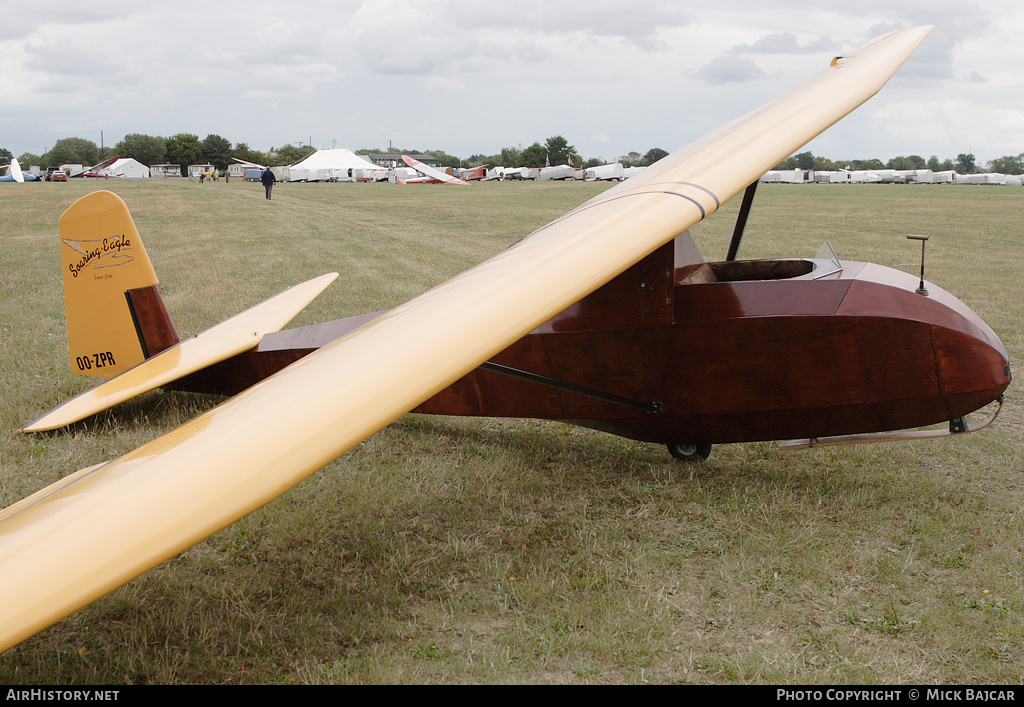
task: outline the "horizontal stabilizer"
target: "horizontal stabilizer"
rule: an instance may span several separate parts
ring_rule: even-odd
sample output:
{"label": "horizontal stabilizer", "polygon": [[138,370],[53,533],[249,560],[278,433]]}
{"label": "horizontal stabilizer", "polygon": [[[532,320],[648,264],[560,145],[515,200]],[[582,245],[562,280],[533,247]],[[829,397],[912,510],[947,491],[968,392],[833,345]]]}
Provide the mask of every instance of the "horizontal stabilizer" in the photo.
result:
{"label": "horizontal stabilizer", "polygon": [[125,401],[255,347],[266,333],[279,330],[298,314],[338,277],[338,273],[329,273],[292,287],[233,317],[144,361],[121,374],[65,402],[18,431],[35,432],[56,429],[83,419]]}

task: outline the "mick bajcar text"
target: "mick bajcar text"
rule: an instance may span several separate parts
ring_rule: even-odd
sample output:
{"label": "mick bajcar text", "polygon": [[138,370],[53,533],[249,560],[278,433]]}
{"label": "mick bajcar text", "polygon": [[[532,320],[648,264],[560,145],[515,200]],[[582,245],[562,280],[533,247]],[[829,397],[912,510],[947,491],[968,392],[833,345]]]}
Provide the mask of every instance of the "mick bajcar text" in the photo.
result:
{"label": "mick bajcar text", "polygon": [[776,701],[847,701],[851,702],[866,701],[899,701],[904,697],[909,701],[969,701],[976,702],[999,701],[1015,701],[1015,689],[938,688],[913,689],[915,688],[858,690],[850,689],[806,690],[789,690],[780,688],[776,690]]}

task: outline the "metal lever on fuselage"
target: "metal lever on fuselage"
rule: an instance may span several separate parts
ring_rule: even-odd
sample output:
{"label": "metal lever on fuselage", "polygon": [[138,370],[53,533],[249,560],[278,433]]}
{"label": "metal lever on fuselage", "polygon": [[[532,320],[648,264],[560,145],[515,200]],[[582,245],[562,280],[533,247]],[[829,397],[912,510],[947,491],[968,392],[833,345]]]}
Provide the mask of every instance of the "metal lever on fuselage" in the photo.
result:
{"label": "metal lever on fuselage", "polygon": [[908,234],[906,238],[913,240],[920,240],[922,248],[921,254],[920,283],[916,291],[917,294],[928,296],[928,292],[925,286],[924,275],[925,243],[930,237],[926,235]]}

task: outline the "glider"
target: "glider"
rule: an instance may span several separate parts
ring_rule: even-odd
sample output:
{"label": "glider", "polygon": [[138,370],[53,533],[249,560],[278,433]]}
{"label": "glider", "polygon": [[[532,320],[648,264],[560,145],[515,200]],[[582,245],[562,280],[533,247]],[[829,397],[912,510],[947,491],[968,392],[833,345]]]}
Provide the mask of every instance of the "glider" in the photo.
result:
{"label": "glider", "polygon": [[37,177],[32,174],[27,174],[23,172],[17,159],[12,158],[6,174],[0,177],[0,182],[15,182],[22,183],[28,181],[36,181]]}
{"label": "glider", "polygon": [[[808,438],[894,429],[956,419],[1000,397],[1010,381],[1006,352],[993,332],[962,303],[928,282],[928,295],[916,294],[917,278],[869,264],[842,262],[830,255],[805,261],[736,261],[742,222],[723,263],[705,263],[686,230],[746,188],[742,220],[758,177],[877,92],[932,29],[920,27],[884,35],[832,64],[824,72],[548,224],[504,252],[389,312],[281,332],[267,331],[246,351],[178,379],[177,385],[199,387],[226,371],[243,372],[229,387],[253,384],[223,404],[120,459],[81,470],[0,512],[0,650],[8,648],[260,507],[411,409],[478,414],[543,414],[642,439],[663,441],[681,457],[701,456],[708,444],[737,437],[762,440],[797,431]],[[177,336],[154,325],[163,315],[143,315],[136,337],[173,353]],[[519,399],[495,401],[505,380],[518,380]],[[225,349],[219,334],[207,336],[213,350]],[[683,378],[682,387],[657,389],[672,378]],[[769,416],[761,397],[778,398]],[[580,371],[588,356],[599,371]],[[914,362],[904,346],[927,358]]]}
{"label": "glider", "polygon": [[120,175],[113,175],[106,172],[106,170],[121,158],[118,155],[104,160],[99,163],[88,168],[79,176],[86,178],[102,179],[117,178]]}
{"label": "glider", "polygon": [[[426,179],[421,182],[426,183],[445,183],[463,185],[468,185],[468,182],[450,175],[442,171],[427,165],[406,155],[402,155],[402,160],[410,167],[425,175]],[[403,180],[407,183],[411,183],[422,181],[414,179],[412,180]]]}

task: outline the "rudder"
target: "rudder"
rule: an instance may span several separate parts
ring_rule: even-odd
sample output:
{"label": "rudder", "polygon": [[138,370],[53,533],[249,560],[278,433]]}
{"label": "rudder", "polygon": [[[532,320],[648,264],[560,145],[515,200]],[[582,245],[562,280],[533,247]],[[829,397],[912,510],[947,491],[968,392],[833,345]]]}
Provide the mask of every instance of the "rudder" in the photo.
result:
{"label": "rudder", "polygon": [[98,191],[81,198],[65,211],[59,221],[60,243],[65,299],[70,366],[73,373],[109,378],[122,372],[180,340],[158,290],[158,281],[127,207],[121,198],[109,191]]}

